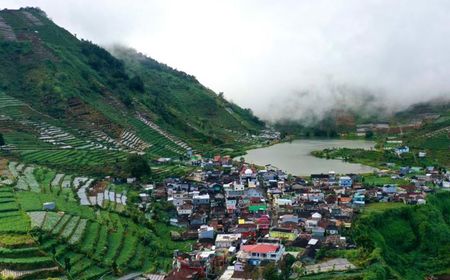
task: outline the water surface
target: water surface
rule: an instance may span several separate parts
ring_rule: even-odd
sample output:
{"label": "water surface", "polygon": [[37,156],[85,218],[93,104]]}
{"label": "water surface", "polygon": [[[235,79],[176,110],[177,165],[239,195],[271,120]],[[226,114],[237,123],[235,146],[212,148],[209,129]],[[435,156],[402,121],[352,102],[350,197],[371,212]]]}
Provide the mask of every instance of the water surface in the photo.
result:
{"label": "water surface", "polygon": [[327,173],[334,170],[337,173],[365,173],[372,172],[374,168],[360,164],[350,163],[335,159],[326,159],[314,157],[310,153],[316,150],[322,150],[328,148],[356,148],[371,149],[376,144],[372,141],[359,140],[321,139],[301,139],[286,143],[282,143],[267,147],[249,150],[244,157],[247,162],[262,165],[270,164],[276,167],[294,175],[309,175],[315,173]]}

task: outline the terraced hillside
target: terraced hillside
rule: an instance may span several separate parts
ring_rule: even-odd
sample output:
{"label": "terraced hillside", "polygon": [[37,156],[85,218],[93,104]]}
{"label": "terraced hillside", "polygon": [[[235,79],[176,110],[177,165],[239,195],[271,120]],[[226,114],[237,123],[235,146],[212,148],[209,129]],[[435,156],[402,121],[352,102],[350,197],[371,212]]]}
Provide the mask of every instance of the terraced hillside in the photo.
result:
{"label": "terraced hillside", "polygon": [[[0,276],[16,279],[39,279],[51,276],[61,276],[70,275],[71,279],[112,279],[132,271],[146,271],[167,270],[171,265],[173,249],[186,250],[191,244],[187,242],[173,242],[168,237],[166,225],[151,221],[138,214],[130,215],[126,208],[131,202],[127,197],[132,190],[122,185],[116,185],[99,179],[76,175],[58,173],[50,169],[33,165],[10,161],[0,158]],[[43,205],[49,202],[55,203],[55,210],[43,210]]]}
{"label": "terraced hillside", "polygon": [[56,166],[101,166],[123,160],[130,153],[144,154],[153,159],[164,157],[179,158],[192,149],[202,151],[218,146],[230,149],[240,149],[247,144],[253,143],[252,134],[257,134],[263,124],[247,110],[242,109],[219,96],[199,83],[194,77],[173,69],[150,58],[117,48],[113,51],[121,61],[104,49],[88,41],[79,40],[67,31],[57,26],[39,9],[28,8],[17,10],[1,10],[0,16],[0,130],[12,150],[28,162]]}

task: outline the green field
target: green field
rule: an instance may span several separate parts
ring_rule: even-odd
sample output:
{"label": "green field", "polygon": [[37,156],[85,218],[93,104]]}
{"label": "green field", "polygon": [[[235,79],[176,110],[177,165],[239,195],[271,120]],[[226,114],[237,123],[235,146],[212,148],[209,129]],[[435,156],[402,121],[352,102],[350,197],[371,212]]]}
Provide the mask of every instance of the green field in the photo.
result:
{"label": "green field", "polygon": [[[80,205],[75,195],[71,180],[76,176],[68,175],[62,176],[58,186],[50,186],[57,172],[47,168],[35,167],[32,175],[38,184],[38,191],[4,186],[0,188],[0,236],[0,267],[16,270],[37,269],[34,275],[48,276],[69,274],[74,279],[96,279],[104,274],[119,275],[132,271],[147,271],[168,270],[171,266],[173,250],[189,250],[192,242],[175,242],[170,239],[170,230],[181,230],[167,226],[161,219],[167,219],[164,205],[153,209],[158,219],[145,223],[142,216],[137,219],[139,223],[127,216],[127,208],[122,208],[122,213],[118,213],[115,207],[97,208]],[[57,212],[46,212],[41,209],[44,202],[55,202]],[[112,185],[111,189],[117,191],[129,191],[130,185]],[[70,259],[71,271],[64,270],[65,257]],[[10,169],[21,168],[22,164],[11,164]],[[26,176],[17,170],[18,179]],[[117,271],[112,270],[113,264],[117,264]],[[29,168],[24,164],[23,170]],[[63,183],[69,187],[62,188]]]}

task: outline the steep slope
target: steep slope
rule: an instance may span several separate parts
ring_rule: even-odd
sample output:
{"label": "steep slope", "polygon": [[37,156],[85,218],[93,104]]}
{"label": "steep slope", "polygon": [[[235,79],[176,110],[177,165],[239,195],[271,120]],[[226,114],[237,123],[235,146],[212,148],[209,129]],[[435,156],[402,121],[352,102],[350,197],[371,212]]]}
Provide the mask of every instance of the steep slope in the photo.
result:
{"label": "steep slope", "polygon": [[195,77],[171,68],[131,49],[115,45],[111,50],[112,54],[124,61],[129,76],[142,80],[144,86],[143,91],[151,94],[147,95],[136,95],[135,99],[159,116],[156,120],[168,129],[172,129],[181,136],[188,137],[215,136],[217,143],[227,142],[233,139],[236,133],[254,132],[263,125],[248,109],[245,110],[227,101],[221,96],[206,88],[197,81]]}
{"label": "steep slope", "polygon": [[24,158],[37,163],[55,163],[57,158],[61,164],[75,164],[89,154],[92,159],[82,161],[101,164],[104,159],[114,162],[119,161],[131,152],[146,153],[150,158],[184,156],[189,148],[202,151],[219,146],[234,148],[237,139],[246,146],[251,140],[250,134],[256,134],[263,125],[251,112],[228,102],[203,86],[193,77],[131,51],[118,48],[114,50],[120,60],[104,49],[88,41],[79,40],[67,31],[56,25],[39,9],[28,8],[17,10],[0,10],[0,97],[2,101],[0,115],[0,133],[4,134],[6,139]]}
{"label": "steep slope", "polygon": [[379,212],[364,214],[356,221],[354,231],[354,241],[365,249],[359,259],[364,259],[368,268],[363,279],[423,279],[427,276],[436,275],[448,275],[450,264],[450,193],[443,192],[428,196],[427,205],[415,206],[406,206]]}

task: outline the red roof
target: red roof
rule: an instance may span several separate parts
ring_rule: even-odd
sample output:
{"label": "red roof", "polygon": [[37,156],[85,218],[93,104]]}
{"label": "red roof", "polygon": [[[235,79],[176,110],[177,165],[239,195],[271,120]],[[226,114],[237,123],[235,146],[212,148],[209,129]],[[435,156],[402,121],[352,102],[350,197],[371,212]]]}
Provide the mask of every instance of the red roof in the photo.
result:
{"label": "red roof", "polygon": [[246,245],[242,246],[242,250],[246,252],[255,253],[270,253],[278,251],[279,245],[265,244],[256,244],[254,245]]}

